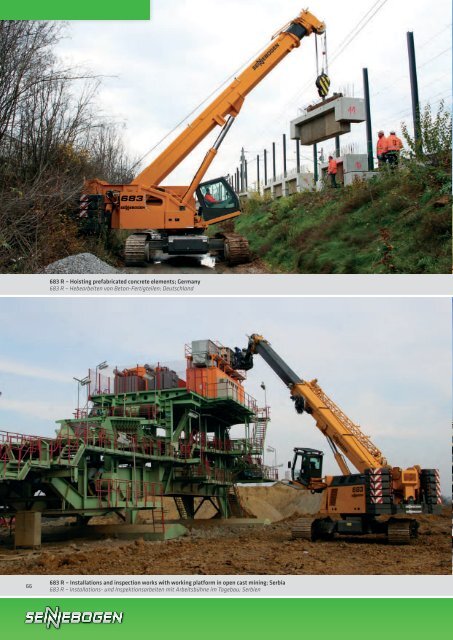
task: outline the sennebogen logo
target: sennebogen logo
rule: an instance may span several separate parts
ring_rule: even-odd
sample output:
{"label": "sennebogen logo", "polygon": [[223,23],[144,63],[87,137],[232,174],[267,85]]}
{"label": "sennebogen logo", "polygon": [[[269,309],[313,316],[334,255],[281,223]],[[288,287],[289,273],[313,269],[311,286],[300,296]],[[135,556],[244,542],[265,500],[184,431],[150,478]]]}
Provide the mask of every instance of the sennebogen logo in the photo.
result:
{"label": "sennebogen logo", "polygon": [[46,607],[44,611],[38,612],[26,612],[25,624],[44,624],[48,630],[52,627],[59,629],[62,624],[122,624],[123,620],[123,612],[105,611],[106,612],[93,611],[63,611],[57,606],[54,611],[51,607]]}

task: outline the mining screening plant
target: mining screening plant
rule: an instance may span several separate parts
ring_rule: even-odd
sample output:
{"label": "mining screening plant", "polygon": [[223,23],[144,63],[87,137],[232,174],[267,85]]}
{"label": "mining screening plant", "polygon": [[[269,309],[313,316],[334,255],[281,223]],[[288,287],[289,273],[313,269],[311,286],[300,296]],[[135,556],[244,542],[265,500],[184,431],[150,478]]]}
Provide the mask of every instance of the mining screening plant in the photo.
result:
{"label": "mining screening plant", "polygon": [[[75,516],[81,525],[87,524],[91,517],[116,513],[129,524],[135,524],[139,510],[149,510],[156,537],[171,537],[171,530],[165,522],[162,500],[164,496],[173,498],[182,519],[193,518],[206,500],[211,503],[219,517],[243,516],[235,491],[236,481],[263,481],[269,473],[262,465],[264,442],[269,416],[268,408],[259,409],[255,400],[244,391],[245,374],[233,366],[233,350],[209,340],[200,340],[186,347],[186,369],[185,380],[168,367],[146,365],[114,370],[111,376],[98,369],[91,371],[85,380],[89,399],[83,408],[77,407],[73,417],[58,421],[59,427],[55,438],[0,432],[0,517],[16,517],[16,545],[18,531],[31,526],[40,528],[40,516],[49,517]],[[243,425],[243,437],[231,438],[230,431],[234,425]]]}

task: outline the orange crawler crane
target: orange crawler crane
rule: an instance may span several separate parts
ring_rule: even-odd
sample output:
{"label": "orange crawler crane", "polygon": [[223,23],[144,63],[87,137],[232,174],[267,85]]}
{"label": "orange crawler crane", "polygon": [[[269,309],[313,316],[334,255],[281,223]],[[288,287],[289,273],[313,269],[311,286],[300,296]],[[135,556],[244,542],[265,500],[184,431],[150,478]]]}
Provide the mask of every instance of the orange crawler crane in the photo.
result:
{"label": "orange crawler crane", "polygon": [[[240,111],[246,96],[295,48],[299,47],[301,40],[313,33],[320,35],[325,32],[325,25],[309,12],[305,10],[277,33],[267,47],[158,157],[128,185],[113,185],[97,179],[86,182],[81,200],[81,215],[96,220],[114,230],[131,230],[124,249],[126,265],[139,265],[152,260],[158,255],[197,255],[216,252],[232,265],[250,260],[248,241],[237,234],[218,234],[213,239],[204,234],[210,225],[240,216],[240,200],[225,177],[202,182],[222,142]],[[205,157],[188,186],[161,186],[162,182],[216,127],[222,127],[217,139]]]}
{"label": "orange crawler crane", "polygon": [[[385,533],[390,544],[407,544],[417,535],[418,521],[407,516],[424,513],[429,514],[440,513],[442,507],[439,474],[437,469],[422,469],[417,465],[404,469],[390,465],[382,453],[325,393],[315,380],[309,382],[301,379],[282,359],[262,336],[253,333],[246,350],[235,349],[235,366],[246,371],[253,367],[253,354],[259,354],[289,389],[298,413],[306,412],[312,416],[318,428],[326,437],[342,473],[340,476],[322,476],[323,451],[304,448],[295,448],[293,462],[289,463],[293,484],[322,494],[321,518],[303,518],[294,523],[293,538],[318,539],[328,539],[336,534],[357,535]],[[351,473],[347,460],[357,469],[358,473]],[[388,519],[376,519],[385,515]]]}

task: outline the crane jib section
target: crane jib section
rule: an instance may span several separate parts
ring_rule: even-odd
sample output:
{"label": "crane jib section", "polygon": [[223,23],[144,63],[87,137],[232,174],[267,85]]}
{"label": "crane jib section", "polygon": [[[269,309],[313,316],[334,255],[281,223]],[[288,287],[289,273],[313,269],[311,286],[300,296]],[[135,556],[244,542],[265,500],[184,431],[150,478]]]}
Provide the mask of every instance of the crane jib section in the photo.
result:
{"label": "crane jib section", "polygon": [[227,116],[237,116],[248,93],[277,65],[282,61],[291,50],[299,46],[302,38],[314,30],[324,28],[323,24],[306,12],[302,12],[300,16],[290,23],[288,27],[274,38],[268,46],[189,126],[145,169],[132,182],[148,186],[157,186],[179,165],[216,126],[224,126]]}
{"label": "crane jib section", "polygon": [[338,447],[360,473],[367,469],[388,466],[387,461],[381,452],[361,430],[359,426],[353,423],[335,403],[328,397],[315,380],[296,384],[292,388],[292,393],[296,395],[300,394],[305,400],[309,410],[315,420],[318,427],[327,437],[331,438]]}

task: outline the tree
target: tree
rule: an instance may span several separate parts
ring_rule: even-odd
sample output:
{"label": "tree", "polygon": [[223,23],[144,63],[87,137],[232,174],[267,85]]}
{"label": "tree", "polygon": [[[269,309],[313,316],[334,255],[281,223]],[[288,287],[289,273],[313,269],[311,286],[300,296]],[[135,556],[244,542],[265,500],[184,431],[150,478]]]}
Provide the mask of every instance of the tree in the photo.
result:
{"label": "tree", "polygon": [[84,179],[97,177],[112,182],[130,182],[132,164],[124,148],[118,124],[99,114],[96,97],[101,79],[78,69],[64,68],[53,52],[65,28],[64,23],[23,21],[0,21],[0,166],[0,195],[2,202],[0,213],[0,271],[38,271],[47,263],[82,248],[83,241],[79,238],[73,214],[77,209]]}

